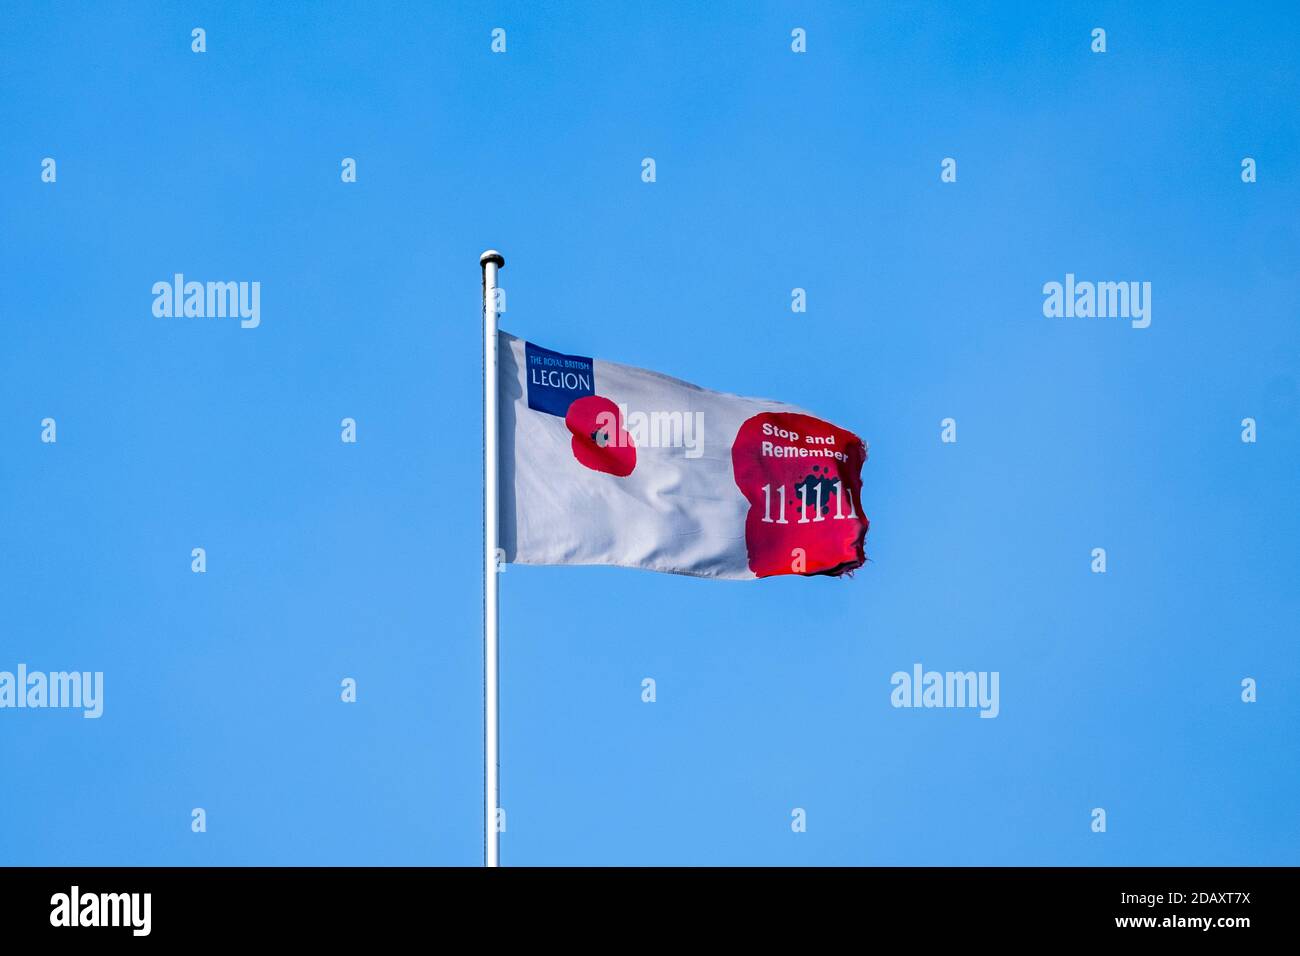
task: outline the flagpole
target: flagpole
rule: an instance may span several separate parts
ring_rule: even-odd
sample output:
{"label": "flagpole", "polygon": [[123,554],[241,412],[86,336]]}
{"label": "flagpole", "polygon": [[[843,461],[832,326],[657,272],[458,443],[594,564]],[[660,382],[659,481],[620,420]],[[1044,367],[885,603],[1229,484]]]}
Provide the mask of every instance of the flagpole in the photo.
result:
{"label": "flagpole", "polygon": [[498,638],[498,507],[497,316],[496,303],[497,271],[504,266],[504,258],[496,250],[486,250],[480,257],[483,279],[483,339],[484,559],[484,739],[485,743],[484,830],[485,867],[499,867],[499,829],[497,819],[500,792],[499,775]]}

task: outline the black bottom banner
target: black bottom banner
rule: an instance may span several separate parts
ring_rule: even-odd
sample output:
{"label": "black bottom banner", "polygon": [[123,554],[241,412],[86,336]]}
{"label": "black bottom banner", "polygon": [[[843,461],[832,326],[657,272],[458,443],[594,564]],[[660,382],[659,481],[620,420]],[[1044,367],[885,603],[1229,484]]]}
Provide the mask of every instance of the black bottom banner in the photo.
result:
{"label": "black bottom banner", "polygon": [[279,939],[332,943],[444,938],[463,948],[474,936],[501,943],[518,936],[535,945],[544,941],[671,939],[805,938],[825,932],[915,936],[918,942],[959,936],[969,940],[1064,939],[1099,936],[1182,943],[1197,937],[1226,945],[1284,934],[1292,920],[1296,870],[1274,868],[1170,868],[588,869],[100,868],[0,868],[0,914],[6,940],[65,937],[78,945],[129,939],[205,943]]}

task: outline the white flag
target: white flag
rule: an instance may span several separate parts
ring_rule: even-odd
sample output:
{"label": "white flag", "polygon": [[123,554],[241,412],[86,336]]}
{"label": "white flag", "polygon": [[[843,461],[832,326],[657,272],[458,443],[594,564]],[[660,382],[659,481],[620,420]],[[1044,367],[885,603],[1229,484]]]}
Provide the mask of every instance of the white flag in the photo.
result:
{"label": "white flag", "polygon": [[530,564],[605,564],[714,578],[749,579],[780,574],[841,574],[863,565],[868,522],[861,504],[861,468],[866,458],[866,445],[853,433],[786,404],[710,391],[657,373],[585,357],[556,353],[502,332],[498,338],[500,541],[507,562]]}

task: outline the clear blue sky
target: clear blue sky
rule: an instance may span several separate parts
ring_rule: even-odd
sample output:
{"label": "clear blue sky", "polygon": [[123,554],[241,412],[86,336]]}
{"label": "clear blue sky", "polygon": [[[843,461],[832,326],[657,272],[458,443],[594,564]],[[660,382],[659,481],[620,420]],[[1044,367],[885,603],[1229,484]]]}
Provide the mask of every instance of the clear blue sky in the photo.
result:
{"label": "clear blue sky", "polygon": [[[791,401],[855,430],[872,446],[864,481],[870,563],[853,578],[721,583],[609,568],[511,568],[502,580],[503,860],[508,864],[1298,864],[1300,337],[1299,21],[1291,4],[830,5],[496,4],[20,4],[8,6],[0,39],[0,183],[4,342],[0,349],[0,669],[104,670],[105,713],[0,710],[0,862],[27,864],[478,864],[482,852],[478,252],[496,246],[506,254],[507,329],[556,350],[636,364],[718,389]],[[920,662],[928,669],[999,671],[1001,716],[890,707],[890,675]],[[151,286],[179,271],[194,279],[260,281],[262,325],[153,317]],[[1043,317],[1042,285],[1065,277],[1152,282],[1152,323]],[[207,549],[207,574],[190,573],[191,548]],[[1108,573],[1090,573],[1092,548],[1107,548]],[[342,678],[357,679],[358,703],[339,702]],[[357,419],[358,443],[340,442],[341,418]],[[807,29],[807,54],[790,52],[791,28]],[[958,443],[940,443],[942,418],[957,419]],[[958,160],[958,182],[940,183],[942,158]],[[489,52],[492,28],[507,30],[507,54]],[[340,182],[342,157],[357,159],[358,182]],[[790,312],[793,287],[807,289],[808,313]],[[191,53],[191,28],[207,29],[207,53]],[[1107,809],[1107,833],[1091,833],[1091,808]],[[57,444],[39,441],[44,417],[57,419]],[[193,807],[207,810],[208,833],[190,832]],[[1258,680],[1258,702],[1240,701],[1242,678]],[[1239,440],[1245,416],[1258,420],[1258,442]],[[657,680],[658,702],[641,703],[642,678]],[[1095,26],[1107,29],[1107,53],[1089,51]],[[1257,159],[1258,183],[1240,181],[1245,156]],[[42,158],[57,159],[57,182],[41,183]],[[790,831],[794,807],[807,810],[807,833]],[[657,183],[640,181],[645,156],[657,160]]]}

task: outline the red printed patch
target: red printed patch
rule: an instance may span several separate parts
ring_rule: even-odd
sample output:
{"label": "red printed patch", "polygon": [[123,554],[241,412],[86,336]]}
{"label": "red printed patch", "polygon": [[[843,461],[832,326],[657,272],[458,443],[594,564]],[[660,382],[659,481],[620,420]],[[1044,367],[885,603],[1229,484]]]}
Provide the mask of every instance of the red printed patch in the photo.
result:
{"label": "red printed patch", "polygon": [[636,465],[636,448],[631,436],[625,429],[618,406],[608,398],[593,395],[576,399],[568,407],[564,422],[572,434],[572,450],[576,459],[588,468],[620,477],[630,476]]}
{"label": "red printed patch", "polygon": [[867,456],[864,444],[855,434],[812,416],[796,413],[763,412],[746,420],[737,433],[732,450],[734,480],[750,504],[745,528],[749,567],[759,578],[783,574],[840,575],[865,563],[864,543],[869,524],[861,505],[861,468]]}

